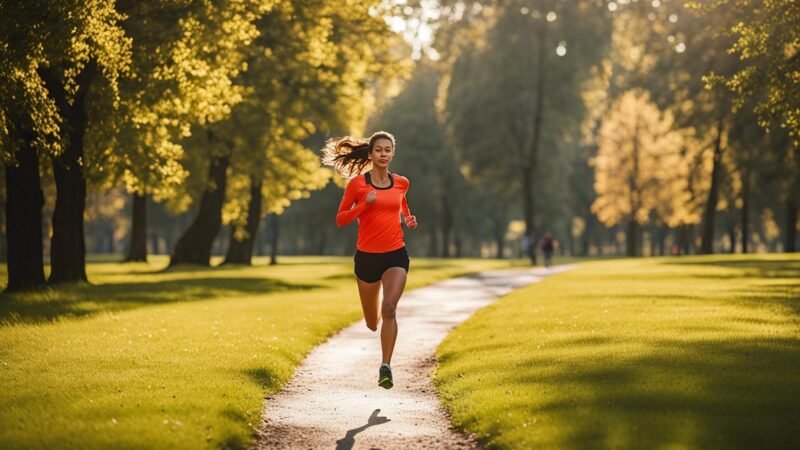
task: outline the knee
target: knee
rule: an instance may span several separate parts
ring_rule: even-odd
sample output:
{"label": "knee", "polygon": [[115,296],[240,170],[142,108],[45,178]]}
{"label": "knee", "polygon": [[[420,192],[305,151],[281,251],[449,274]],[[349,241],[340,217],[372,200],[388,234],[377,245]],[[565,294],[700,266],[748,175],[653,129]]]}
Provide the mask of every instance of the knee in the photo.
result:
{"label": "knee", "polygon": [[375,330],[376,332],[378,323],[377,321],[371,322],[373,321],[367,321],[366,324],[367,328],[374,332]]}
{"label": "knee", "polygon": [[384,320],[391,320],[395,319],[396,315],[396,310],[395,306],[387,302],[384,302],[381,313]]}

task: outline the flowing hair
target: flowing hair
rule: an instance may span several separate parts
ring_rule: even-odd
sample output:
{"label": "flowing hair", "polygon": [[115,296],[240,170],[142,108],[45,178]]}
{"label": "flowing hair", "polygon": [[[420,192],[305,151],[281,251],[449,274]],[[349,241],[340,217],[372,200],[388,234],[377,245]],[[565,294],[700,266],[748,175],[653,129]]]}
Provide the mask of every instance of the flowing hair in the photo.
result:
{"label": "flowing hair", "polygon": [[384,131],[378,131],[366,139],[360,139],[349,136],[328,139],[322,151],[322,161],[323,165],[331,166],[341,175],[346,179],[350,179],[363,173],[366,169],[371,168],[372,164],[368,157],[369,153],[372,149],[376,140],[382,138],[391,140],[394,149],[396,143],[395,138],[392,134]]}

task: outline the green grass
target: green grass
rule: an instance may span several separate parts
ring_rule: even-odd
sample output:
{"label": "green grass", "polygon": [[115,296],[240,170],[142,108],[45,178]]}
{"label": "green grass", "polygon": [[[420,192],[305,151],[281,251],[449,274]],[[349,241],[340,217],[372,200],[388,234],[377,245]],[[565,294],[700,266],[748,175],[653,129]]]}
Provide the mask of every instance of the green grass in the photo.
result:
{"label": "green grass", "polygon": [[690,257],[586,262],[577,268],[515,292],[484,309],[453,331],[438,349],[437,386],[457,426],[474,433],[490,448],[630,448],[779,449],[800,448],[800,255]]}
{"label": "green grass", "polygon": [[[283,257],[279,266],[268,266],[258,259],[255,267],[183,268],[164,270],[166,258],[151,258],[150,264],[91,263],[88,268],[92,283],[0,297],[0,448],[188,448],[244,448],[251,444],[253,429],[259,425],[265,395],[276,392],[309,350],[343,327],[361,318],[360,305],[352,272],[352,257]],[[510,266],[508,261],[480,260],[431,260],[413,257],[408,289],[464,273]]]}

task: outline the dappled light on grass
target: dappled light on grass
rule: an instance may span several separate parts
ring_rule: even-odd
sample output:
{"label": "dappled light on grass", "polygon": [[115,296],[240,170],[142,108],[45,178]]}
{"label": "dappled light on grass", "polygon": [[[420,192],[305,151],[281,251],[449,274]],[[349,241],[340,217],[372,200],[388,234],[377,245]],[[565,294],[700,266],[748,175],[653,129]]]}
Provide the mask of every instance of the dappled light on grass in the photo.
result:
{"label": "dappled light on grass", "polygon": [[440,389],[458,424],[477,434],[492,447],[509,448],[794,448],[800,445],[793,420],[800,412],[800,388],[795,379],[800,370],[800,260],[795,256],[717,257],[596,262],[514,293],[477,314],[448,337],[437,353],[441,364],[437,374]]}

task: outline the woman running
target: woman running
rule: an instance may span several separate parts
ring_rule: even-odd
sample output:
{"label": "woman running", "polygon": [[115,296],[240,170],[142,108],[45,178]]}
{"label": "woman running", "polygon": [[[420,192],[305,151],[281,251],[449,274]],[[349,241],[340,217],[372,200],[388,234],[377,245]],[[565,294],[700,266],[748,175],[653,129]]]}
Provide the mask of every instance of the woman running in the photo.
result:
{"label": "woman running", "polygon": [[[376,331],[381,317],[383,321],[381,332],[382,363],[379,369],[378,385],[389,390],[393,385],[390,363],[397,336],[396,308],[404,289],[409,268],[409,256],[406,250],[400,220],[400,213],[405,217],[406,226],[411,230],[417,227],[416,217],[411,215],[405,196],[409,187],[409,179],[389,172],[389,166],[394,156],[395,138],[389,133],[381,131],[374,134],[367,139],[357,139],[349,137],[328,140],[323,151],[323,162],[333,167],[344,177],[349,179],[336,218],[337,226],[342,227],[358,218],[358,230],[357,249],[354,257],[356,278],[366,325],[371,331]],[[383,286],[383,302],[379,306],[379,293]]]}

